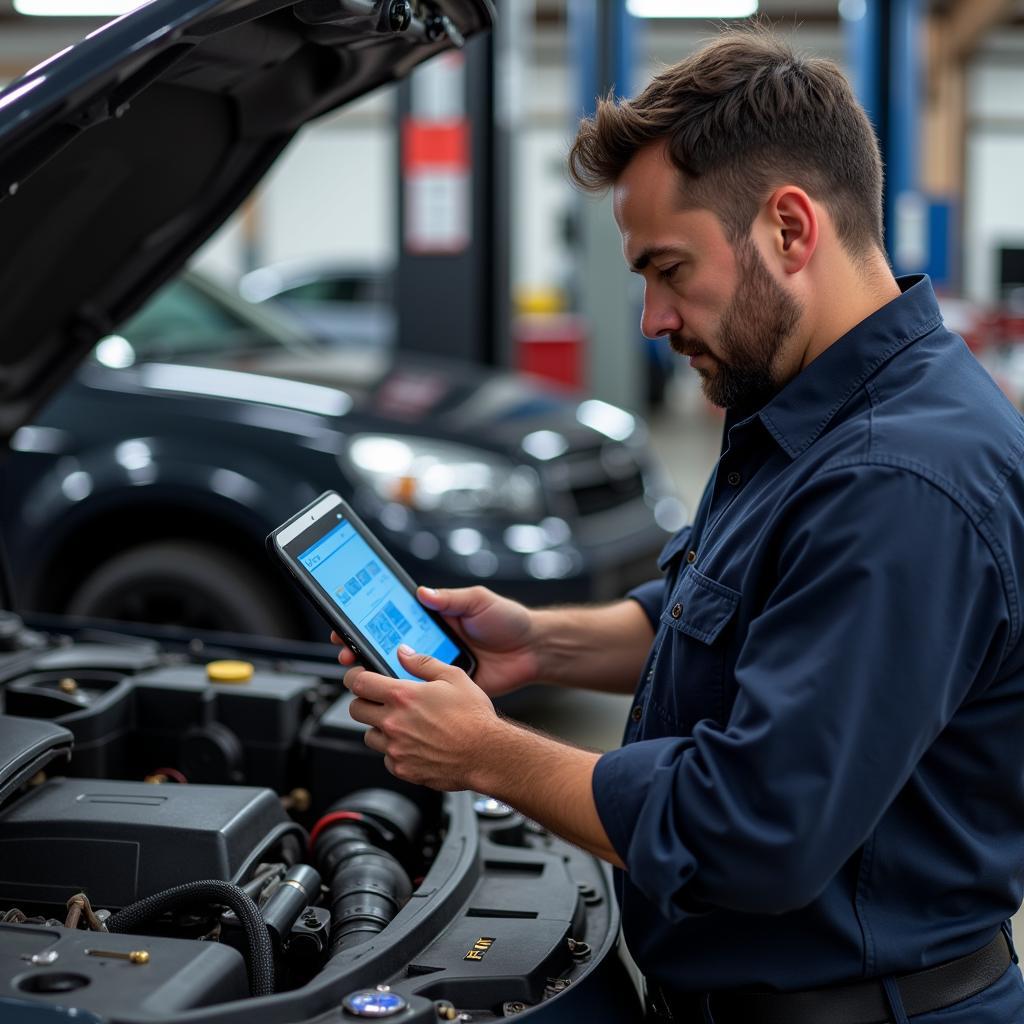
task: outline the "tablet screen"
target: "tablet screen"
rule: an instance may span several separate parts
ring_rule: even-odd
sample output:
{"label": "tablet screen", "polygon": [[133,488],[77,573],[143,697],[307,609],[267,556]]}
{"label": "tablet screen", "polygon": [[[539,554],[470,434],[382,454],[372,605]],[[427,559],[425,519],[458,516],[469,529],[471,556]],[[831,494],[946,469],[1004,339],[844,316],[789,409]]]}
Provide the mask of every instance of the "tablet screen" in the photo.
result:
{"label": "tablet screen", "polygon": [[299,561],[331,599],[377,651],[399,677],[408,677],[408,672],[398,663],[397,646],[405,642],[419,653],[427,653],[449,664],[455,661],[460,651],[431,618],[427,612],[381,560],[350,522],[342,520],[324,536],[297,556]]}

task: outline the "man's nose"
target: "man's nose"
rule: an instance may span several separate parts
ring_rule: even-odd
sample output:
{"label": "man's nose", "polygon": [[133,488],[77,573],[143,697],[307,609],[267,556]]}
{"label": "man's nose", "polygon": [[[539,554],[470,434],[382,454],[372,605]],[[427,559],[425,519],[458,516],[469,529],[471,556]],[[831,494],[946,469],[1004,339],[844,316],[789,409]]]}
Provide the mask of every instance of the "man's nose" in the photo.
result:
{"label": "man's nose", "polygon": [[652,290],[649,286],[644,293],[644,303],[641,318],[641,332],[647,339],[655,339],[671,333],[680,333],[682,328],[682,318],[671,302],[659,299],[657,295],[652,294]]}

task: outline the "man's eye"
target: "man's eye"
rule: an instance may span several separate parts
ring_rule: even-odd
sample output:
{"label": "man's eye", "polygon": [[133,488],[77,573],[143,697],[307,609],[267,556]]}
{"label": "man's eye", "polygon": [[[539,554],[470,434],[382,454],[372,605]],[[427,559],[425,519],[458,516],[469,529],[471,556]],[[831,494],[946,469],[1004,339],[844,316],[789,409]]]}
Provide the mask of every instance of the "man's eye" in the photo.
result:
{"label": "man's eye", "polygon": [[658,272],[661,279],[667,282],[671,282],[675,275],[680,265],[679,262],[668,267],[659,270]]}

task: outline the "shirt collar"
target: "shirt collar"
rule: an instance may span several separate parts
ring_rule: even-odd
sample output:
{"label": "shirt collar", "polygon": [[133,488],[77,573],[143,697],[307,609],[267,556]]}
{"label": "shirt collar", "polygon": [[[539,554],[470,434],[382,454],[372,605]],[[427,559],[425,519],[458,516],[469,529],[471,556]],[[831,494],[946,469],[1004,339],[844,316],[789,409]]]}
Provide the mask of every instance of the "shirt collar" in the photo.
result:
{"label": "shirt collar", "polygon": [[819,437],[836,414],[856,392],[887,360],[934,329],[943,320],[930,280],[923,274],[898,279],[901,294],[858,324],[835,342],[799,373],[757,414],[768,431],[791,458],[795,458]]}

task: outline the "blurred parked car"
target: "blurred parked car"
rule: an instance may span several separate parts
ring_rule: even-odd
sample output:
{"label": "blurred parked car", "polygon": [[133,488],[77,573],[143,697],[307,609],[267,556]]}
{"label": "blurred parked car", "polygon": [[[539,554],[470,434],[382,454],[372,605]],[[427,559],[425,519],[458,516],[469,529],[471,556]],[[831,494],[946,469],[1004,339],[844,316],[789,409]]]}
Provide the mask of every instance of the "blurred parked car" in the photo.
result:
{"label": "blurred parked car", "polygon": [[193,274],[186,274],[159,292],[138,314],[100,342],[76,376],[11,443],[15,453],[2,468],[2,521],[21,607],[75,615],[274,635],[322,635],[323,630],[264,556],[263,539],[270,530],[326,488],[338,489],[353,503],[415,578],[439,585],[465,585],[482,580],[526,601],[551,602],[613,597],[652,572],[654,556],[682,514],[647,450],[644,424],[621,409],[597,401],[571,401],[526,378],[369,345],[343,350],[319,345],[305,328]]}
{"label": "blurred parked car", "polygon": [[331,343],[348,346],[388,347],[396,343],[397,317],[393,308],[392,275],[383,267],[344,264],[328,261],[299,261],[268,266],[249,272],[240,279],[238,289],[243,298],[252,303],[266,303],[280,308],[302,322],[311,332]]}

